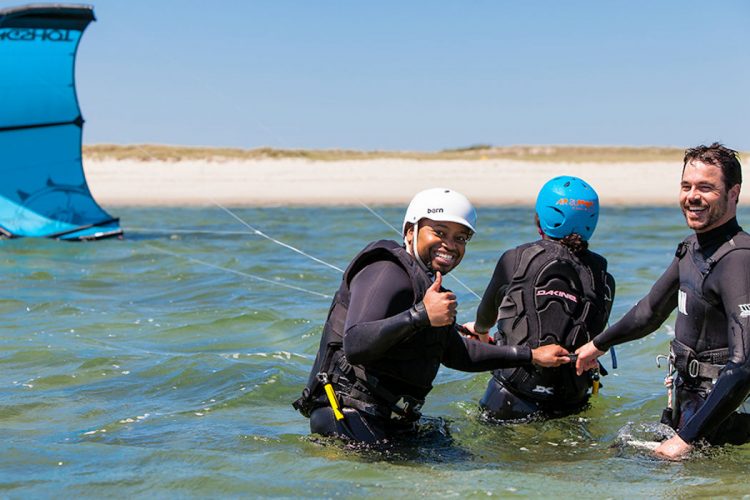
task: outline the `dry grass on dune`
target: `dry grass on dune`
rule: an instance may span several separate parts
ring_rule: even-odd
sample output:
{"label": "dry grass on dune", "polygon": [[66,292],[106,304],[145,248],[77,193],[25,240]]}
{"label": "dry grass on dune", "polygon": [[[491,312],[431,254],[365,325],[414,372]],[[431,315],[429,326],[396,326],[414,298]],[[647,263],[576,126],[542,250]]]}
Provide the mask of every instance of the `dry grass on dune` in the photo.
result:
{"label": "dry grass on dune", "polygon": [[479,145],[433,152],[369,151],[342,150],[336,149],[318,150],[258,148],[253,149],[197,147],[161,145],[123,145],[102,144],[83,146],[84,158],[96,160],[126,160],[179,162],[184,161],[209,161],[283,159],[305,159],[313,161],[331,161],[389,159],[432,160],[513,160],[535,162],[581,163],[585,162],[604,163],[635,162],[681,162],[684,149],[668,147],[618,147],[596,146],[520,146],[498,147]]}

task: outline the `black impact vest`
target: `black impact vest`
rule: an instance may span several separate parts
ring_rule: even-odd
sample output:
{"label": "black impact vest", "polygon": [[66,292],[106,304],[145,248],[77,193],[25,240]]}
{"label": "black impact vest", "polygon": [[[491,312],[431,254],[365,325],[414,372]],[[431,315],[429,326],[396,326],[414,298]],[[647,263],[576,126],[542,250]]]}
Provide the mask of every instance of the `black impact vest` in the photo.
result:
{"label": "black impact vest", "polygon": [[427,327],[388,349],[380,359],[366,365],[353,365],[348,363],[343,352],[343,338],[350,297],[350,284],[355,275],[366,266],[377,261],[389,260],[398,264],[407,272],[413,287],[414,304],[421,302],[432,281],[426,272],[420,268],[415,259],[399,244],[390,240],[380,240],[370,244],[357,255],[345,270],[340,287],[333,299],[324,328],[317,355],[303,396],[293,405],[307,417],[313,408],[328,405],[317,374],[326,373],[345,405],[359,407],[357,400],[364,400],[369,405],[391,407],[404,398],[421,403],[432,388],[432,383],[438,371],[447,342],[449,327]]}
{"label": "black impact vest", "polygon": [[[501,302],[498,313],[498,343],[513,345],[527,344],[533,348],[549,344],[559,344],[572,352],[603,330],[607,322],[612,303],[614,281],[607,271],[607,260],[594,252],[585,251],[585,263],[557,241],[540,240],[522,246],[520,260]],[[555,368],[523,367],[498,370],[493,373],[506,387],[531,399],[543,401],[573,403],[585,400],[591,383],[587,373],[577,377],[573,364]]]}
{"label": "black impact vest", "polygon": [[691,235],[678,246],[676,255],[679,259],[679,269],[678,314],[675,326],[675,337],[671,345],[671,356],[680,376],[688,385],[710,389],[724,366],[728,361],[728,341],[727,336],[728,324],[721,298],[709,293],[705,288],[705,281],[718,262],[729,253],[738,250],[750,250],[750,235],[741,231],[719,246],[709,257],[705,257],[700,250],[696,235]]}

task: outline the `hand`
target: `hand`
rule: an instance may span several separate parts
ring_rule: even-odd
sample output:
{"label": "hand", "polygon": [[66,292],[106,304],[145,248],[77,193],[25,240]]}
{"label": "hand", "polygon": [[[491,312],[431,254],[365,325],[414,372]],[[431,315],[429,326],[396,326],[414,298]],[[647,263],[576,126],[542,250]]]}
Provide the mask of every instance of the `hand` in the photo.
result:
{"label": "hand", "polygon": [[653,453],[656,457],[671,460],[681,460],[687,457],[687,456],[693,448],[692,444],[687,443],[678,436],[680,435],[676,435],[671,438],[663,442],[655,449]]}
{"label": "hand", "polygon": [[440,272],[437,271],[435,281],[428,289],[423,299],[423,303],[429,318],[431,326],[438,327],[450,325],[455,322],[457,303],[455,294],[451,292],[441,292],[442,276]]}
{"label": "hand", "polygon": [[606,352],[600,350],[595,347],[593,341],[589,341],[589,342],[576,350],[577,357],[576,364],[576,371],[577,375],[582,375],[583,372],[591,369],[598,368],[598,363],[597,358],[604,354]]}
{"label": "hand", "polygon": [[549,344],[532,350],[532,363],[535,365],[546,368],[551,367],[556,367],[570,362],[569,352],[561,346],[556,344]]}
{"label": "hand", "polygon": [[474,338],[479,341],[483,343],[490,343],[491,340],[489,332],[480,333],[475,330],[475,322],[471,321],[462,325],[462,328],[466,330],[471,335],[463,335],[467,337]]}

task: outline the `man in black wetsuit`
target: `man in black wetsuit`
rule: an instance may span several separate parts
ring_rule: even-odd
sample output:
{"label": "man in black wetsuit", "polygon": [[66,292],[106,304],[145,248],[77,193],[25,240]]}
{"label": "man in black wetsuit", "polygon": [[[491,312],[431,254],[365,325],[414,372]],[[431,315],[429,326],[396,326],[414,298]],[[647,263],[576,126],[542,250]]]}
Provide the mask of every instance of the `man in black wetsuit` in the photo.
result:
{"label": "man in black wetsuit", "polygon": [[750,236],[737,224],[736,211],[741,185],[741,168],[737,152],[715,143],[710,146],[701,146],[685,151],[679,203],[688,225],[695,233],[678,245],[674,260],[648,293],[620,321],[578,350],[577,369],[579,373],[593,366],[596,359],[612,346],[643,337],[657,329],[674,309],[678,309],[674,339],[671,344],[671,356],[677,370],[673,424],[678,433],[660,445],[654,453],[662,458],[679,459],[691,451],[695,442],[702,439],[712,444],[741,443],[750,441],[750,415],[736,412],[750,393]]}
{"label": "man in black wetsuit", "polygon": [[367,443],[377,442],[415,430],[421,407],[441,364],[459,370],[476,372],[523,365],[558,366],[569,361],[568,352],[560,346],[547,346],[533,350],[526,346],[494,346],[464,339],[458,332],[455,320],[457,303],[455,295],[442,287],[442,276],[455,268],[462,260],[466,245],[475,231],[476,213],[473,206],[463,195],[449,189],[437,188],[418,193],[409,205],[403,224],[404,245],[384,240],[371,243],[354,258],[345,271],[341,285],[333,301],[323,332],[318,353],[303,395],[293,404],[302,414],[309,417],[311,432]]}

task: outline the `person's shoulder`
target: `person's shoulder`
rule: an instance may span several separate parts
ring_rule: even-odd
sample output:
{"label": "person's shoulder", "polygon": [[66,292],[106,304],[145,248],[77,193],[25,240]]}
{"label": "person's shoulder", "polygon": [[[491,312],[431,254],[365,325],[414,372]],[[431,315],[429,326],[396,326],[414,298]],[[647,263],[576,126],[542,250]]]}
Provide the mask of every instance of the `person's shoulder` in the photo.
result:
{"label": "person's shoulder", "polygon": [[723,245],[723,251],[724,255],[721,260],[728,258],[745,260],[750,258],[750,239],[750,235],[744,231],[740,231]]}
{"label": "person's shoulder", "polygon": [[383,259],[370,262],[364,267],[362,271],[366,271],[367,274],[373,273],[381,275],[385,273],[393,279],[397,276],[403,276],[406,280],[408,277],[408,273],[401,264],[394,260],[390,259]]}
{"label": "person's shoulder", "polygon": [[727,293],[740,292],[745,294],[750,284],[750,273],[747,272],[750,267],[750,247],[739,247],[733,249],[722,256],[712,265],[711,270],[707,278],[707,282],[710,282],[712,287],[716,287],[722,294]]}
{"label": "person's shoulder", "polygon": [[369,243],[363,248],[363,252],[371,250],[382,249],[384,250],[395,251],[399,248],[403,249],[403,244],[397,242],[393,240],[385,239],[376,240]]}
{"label": "person's shoulder", "polygon": [[581,253],[582,259],[585,262],[593,262],[606,268],[608,263],[607,259],[602,255],[596,252],[587,249]]}
{"label": "person's shoulder", "polygon": [[523,244],[518,246],[509,248],[506,249],[501,251],[501,257],[505,257],[507,255],[512,255],[518,252],[520,248],[521,249],[523,248],[528,244]]}
{"label": "person's shoulder", "polygon": [[712,257],[715,263],[716,268],[720,269],[723,274],[727,272],[733,275],[739,274],[744,275],[741,271],[750,266],[750,234],[741,231],[736,234],[717,251]]}
{"label": "person's shoulder", "polygon": [[524,243],[512,248],[505,251],[503,255],[520,255],[524,253],[527,249],[535,247],[541,250],[548,243],[552,243],[541,239],[533,241]]}
{"label": "person's shoulder", "polygon": [[406,253],[405,249],[395,241],[391,240],[378,240],[367,244],[350,263],[345,274],[345,280],[349,282],[364,269],[368,269],[372,270],[374,265],[376,269],[392,268],[390,267],[403,269],[404,265],[400,262],[399,255],[400,252]]}
{"label": "person's shoulder", "polygon": [[396,288],[411,288],[411,281],[408,273],[400,263],[392,259],[385,258],[370,261],[361,267],[352,278],[352,284],[360,284],[364,283],[384,285]]}
{"label": "person's shoulder", "polygon": [[358,254],[362,257],[366,257],[368,261],[383,260],[393,260],[395,256],[402,252],[406,254],[406,251],[402,244],[392,240],[383,239],[383,240],[372,241],[363,248]]}
{"label": "person's shoulder", "polygon": [[750,249],[750,234],[749,234],[743,230],[741,230],[731,239],[738,248],[746,249]]}
{"label": "person's shoulder", "polygon": [[365,262],[367,267],[373,266],[384,267],[397,267],[403,269],[404,265],[400,259],[407,258],[408,254],[403,246],[392,240],[379,240],[371,243],[363,250],[362,254],[366,257]]}
{"label": "person's shoulder", "polygon": [[540,242],[544,240],[538,240],[536,241],[528,242],[506,250],[501,254],[499,261],[505,263],[505,265],[511,265],[510,262],[514,267],[520,261],[526,250],[535,246],[541,248]]}
{"label": "person's shoulder", "polygon": [[746,267],[750,262],[750,235],[745,234],[744,238],[739,238],[737,234],[731,241],[731,246],[726,249],[726,253],[718,259],[718,263],[725,263],[725,265],[736,263],[740,263]]}
{"label": "person's shoulder", "polygon": [[525,250],[527,248],[535,246],[542,246],[546,244],[556,244],[552,241],[540,239],[528,242],[527,242],[517,246],[515,249],[521,251]]}

